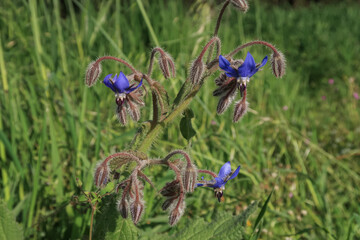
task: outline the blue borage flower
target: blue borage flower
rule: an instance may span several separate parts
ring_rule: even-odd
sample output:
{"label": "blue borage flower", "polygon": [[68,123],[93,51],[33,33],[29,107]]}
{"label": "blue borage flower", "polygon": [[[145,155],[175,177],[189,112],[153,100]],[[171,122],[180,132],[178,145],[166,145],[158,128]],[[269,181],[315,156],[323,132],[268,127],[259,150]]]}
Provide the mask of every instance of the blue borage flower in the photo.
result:
{"label": "blue borage flower", "polygon": [[215,194],[215,195],[218,199],[219,203],[221,200],[222,195],[223,197],[223,191],[225,188],[225,184],[230,180],[234,178],[238,175],[239,172],[241,167],[239,165],[236,170],[232,171],[231,170],[231,165],[230,161],[227,161],[221,168],[217,177],[209,181],[200,180],[198,184],[197,182],[197,187],[209,187],[214,188]]}
{"label": "blue borage flower", "polygon": [[234,99],[238,89],[242,97],[241,101],[239,101],[235,104],[234,115],[233,121],[236,122],[246,113],[248,104],[246,101],[246,90],[247,84],[252,76],[262,67],[267,63],[267,56],[262,60],[261,64],[256,64],[254,59],[248,51],[245,61],[239,60],[232,60],[229,62],[226,58],[221,55],[219,57],[219,67],[226,72],[222,74],[215,81],[218,87],[213,93],[213,96],[219,96],[220,98],[217,108],[217,113],[222,114],[230,105]]}
{"label": "blue borage flower", "polygon": [[126,77],[123,72],[120,72],[119,76],[118,77],[116,73],[114,78],[111,78],[113,74],[110,74],[105,77],[103,83],[108,87],[114,92],[116,93],[123,94],[123,93],[128,94],[140,87],[142,84],[142,79],[140,82],[137,87],[132,87],[135,85],[131,85],[130,87],[129,81]]}
{"label": "blue borage flower", "polygon": [[[118,76],[116,73],[114,78],[112,78],[113,74],[109,74],[104,78],[103,83],[108,87],[115,93],[115,97],[117,106],[117,115],[120,122],[124,125],[126,124],[126,112],[128,112],[134,121],[138,121],[140,118],[140,106],[144,105],[142,98],[142,92],[138,88],[142,86],[142,79],[136,87],[134,83],[130,85],[129,79],[125,76],[123,72],[120,72]],[[130,75],[133,80],[136,75]]]}
{"label": "blue borage flower", "polygon": [[267,63],[268,58],[266,55],[265,57],[262,61],[260,65],[255,63],[255,61],[252,55],[248,52],[244,62],[243,63],[238,69],[233,68],[230,63],[226,58],[221,55],[219,57],[219,67],[226,72],[227,77],[233,77],[237,79],[241,79],[242,82],[246,84],[246,82],[249,82],[250,77],[251,77],[262,67]]}

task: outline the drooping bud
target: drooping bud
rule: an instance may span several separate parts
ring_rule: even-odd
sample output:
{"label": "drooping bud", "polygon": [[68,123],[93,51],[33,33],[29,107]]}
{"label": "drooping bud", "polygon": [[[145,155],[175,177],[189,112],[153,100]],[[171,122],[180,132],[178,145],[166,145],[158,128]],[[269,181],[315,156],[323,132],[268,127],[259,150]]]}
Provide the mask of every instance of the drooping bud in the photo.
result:
{"label": "drooping bud", "polygon": [[217,112],[218,114],[222,114],[230,105],[232,101],[233,101],[237,91],[237,88],[233,88],[229,90],[224,96],[220,98],[219,103],[218,101]]}
{"label": "drooping bud", "polygon": [[199,59],[198,59],[193,62],[191,67],[190,70],[190,80],[193,85],[197,85],[200,84],[201,79],[204,71],[205,67],[204,63]]}
{"label": "drooping bud", "polygon": [[178,198],[176,197],[172,197],[174,198],[167,198],[163,204],[162,203],[162,208],[164,211],[168,209],[169,207],[175,203]]}
{"label": "drooping bud", "polygon": [[285,74],[286,64],[285,56],[279,51],[275,52],[271,55],[271,65],[273,72],[274,75],[278,78],[280,78]]}
{"label": "drooping bud", "polygon": [[175,197],[179,196],[180,190],[180,185],[178,180],[174,180],[174,181],[167,183],[166,184],[160,191],[160,194],[166,197]]}
{"label": "drooping bud", "polygon": [[128,216],[128,210],[129,206],[128,202],[125,197],[125,195],[123,195],[123,197],[119,200],[117,204],[117,208],[120,213],[120,214],[123,218],[127,218]]}
{"label": "drooping bud", "polygon": [[237,8],[241,11],[245,13],[246,11],[247,13],[248,8],[248,4],[246,0],[231,0],[232,5]]}
{"label": "drooping bud", "polygon": [[219,77],[215,79],[215,84],[218,86],[224,85],[223,84],[228,78],[226,75],[226,73],[221,73]]}
{"label": "drooping bud", "polygon": [[139,199],[135,199],[135,200],[131,202],[130,207],[131,214],[133,223],[136,225],[139,221],[144,211],[144,205],[143,201]]}
{"label": "drooping bud", "polygon": [[125,102],[127,108],[131,118],[135,121],[139,121],[140,117],[140,108],[138,104],[137,106],[137,104],[133,102],[128,99],[129,100]]}
{"label": "drooping bud", "polygon": [[102,162],[96,165],[94,176],[94,181],[95,185],[99,188],[102,188],[106,186],[107,184],[109,179],[110,169],[107,163],[106,162]]}
{"label": "drooping bud", "polygon": [[85,84],[89,87],[93,86],[96,82],[100,75],[102,71],[101,65],[100,63],[96,63],[96,61],[92,61],[88,66],[86,72],[85,80]]}
{"label": "drooping bud", "polygon": [[247,95],[244,95],[242,99],[240,101],[236,103],[234,111],[234,115],[233,122],[237,122],[246,114],[248,106],[248,102],[245,100],[245,96]]}
{"label": "drooping bud", "polygon": [[164,54],[160,54],[159,59],[159,65],[161,70],[163,74],[166,79],[170,78],[172,74],[172,77],[175,77],[176,75],[175,65],[173,60],[171,56],[168,53],[164,52]]}
{"label": "drooping bud", "polygon": [[184,200],[179,199],[180,202],[177,205],[170,213],[169,218],[169,224],[172,226],[174,226],[180,219],[184,212],[185,208],[185,204]]}
{"label": "drooping bud", "polygon": [[185,170],[185,175],[184,173],[183,180],[184,188],[186,192],[193,192],[195,187],[195,185],[197,181],[197,170],[195,165],[193,164],[187,164],[187,166]]}
{"label": "drooping bud", "polygon": [[116,111],[116,115],[121,124],[125,126],[127,122],[126,115],[126,109],[123,105],[119,106],[118,104]]}
{"label": "drooping bud", "polygon": [[117,185],[115,189],[116,193],[119,193],[121,189],[122,190],[123,190],[128,186],[129,182],[130,181],[127,180],[123,181]]}

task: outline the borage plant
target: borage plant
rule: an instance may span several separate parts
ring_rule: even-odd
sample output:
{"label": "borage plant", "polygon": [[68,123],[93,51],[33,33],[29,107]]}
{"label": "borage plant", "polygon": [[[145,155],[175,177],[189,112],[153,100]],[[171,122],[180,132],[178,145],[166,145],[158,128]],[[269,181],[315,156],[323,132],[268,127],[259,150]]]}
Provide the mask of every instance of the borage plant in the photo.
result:
{"label": "borage plant", "polygon": [[[144,212],[145,205],[143,189],[146,182],[154,186],[149,177],[144,174],[144,168],[156,165],[162,165],[175,173],[175,179],[167,184],[160,190],[160,194],[165,197],[162,208],[169,211],[169,225],[175,225],[184,213],[185,207],[185,195],[201,187],[210,187],[214,189],[216,198],[220,201],[227,182],[237,176],[240,170],[240,166],[231,172],[230,162],[226,162],[220,170],[219,174],[203,169],[198,169],[187,152],[180,150],[174,150],[162,158],[158,159],[149,158],[147,153],[161,131],[182,115],[201,88],[205,80],[214,73],[220,70],[220,76],[214,80],[217,87],[212,94],[219,98],[217,113],[222,114],[230,105],[238,93],[241,99],[235,103],[233,122],[238,122],[244,115],[248,107],[246,99],[247,88],[251,77],[267,63],[268,57],[264,57],[261,63],[256,63],[252,55],[248,52],[245,60],[233,58],[236,54],[248,47],[255,45],[261,45],[269,48],[272,52],[270,59],[273,74],[280,79],[285,74],[285,59],[282,53],[271,44],[263,41],[252,41],[239,46],[229,53],[221,55],[221,43],[218,32],[224,11],[230,4],[245,13],[248,8],[247,2],[243,0],[226,0],[220,12],[214,33],[190,67],[189,77],[183,83],[182,87],[170,107],[166,89],[152,77],[153,68],[156,56],[158,56],[158,64],[165,79],[176,77],[175,64],[172,57],[160,47],[156,47],[152,50],[148,70],[145,74],[122,59],[111,56],[104,56],[90,63],[87,69],[85,84],[90,87],[96,83],[102,72],[101,64],[106,60],[116,61],[123,65],[130,70],[131,74],[126,76],[123,72],[113,73],[106,75],[103,81],[104,85],[112,90],[115,95],[116,113],[121,124],[126,126],[129,116],[134,121],[140,121],[140,108],[146,105],[143,99],[144,93],[151,93],[153,111],[152,120],[143,121],[131,145],[131,149],[110,155],[102,162],[98,164],[95,170],[95,185],[99,188],[103,188],[111,181],[115,183],[114,188],[109,194],[114,194],[118,195],[117,207],[122,217],[126,218],[130,215],[134,225],[139,222]],[[119,181],[120,169],[123,165],[131,166],[132,172],[126,179]],[[199,174],[207,174],[213,179],[209,180],[198,179]],[[207,60],[203,58],[207,53]],[[187,135],[186,139],[192,137]]]}

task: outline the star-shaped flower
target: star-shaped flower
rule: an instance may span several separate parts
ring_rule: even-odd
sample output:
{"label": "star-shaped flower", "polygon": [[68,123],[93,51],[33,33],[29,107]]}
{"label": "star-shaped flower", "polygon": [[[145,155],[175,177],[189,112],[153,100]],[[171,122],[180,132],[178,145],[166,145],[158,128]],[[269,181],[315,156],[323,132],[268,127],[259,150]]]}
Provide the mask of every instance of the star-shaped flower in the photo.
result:
{"label": "star-shaped flower", "polygon": [[220,98],[217,109],[217,114],[222,114],[230,105],[234,99],[238,89],[242,97],[241,101],[238,101],[235,106],[234,116],[233,121],[236,122],[246,113],[248,104],[246,101],[246,90],[247,84],[252,76],[262,67],[267,63],[267,56],[262,60],[261,64],[256,64],[254,59],[248,51],[245,61],[239,60],[232,60],[232,58],[230,63],[226,58],[221,55],[219,57],[219,67],[226,72],[222,74],[214,81],[219,87],[213,92],[213,96],[219,96]]}
{"label": "star-shaped flower", "polygon": [[[120,122],[124,125],[126,124],[126,112],[128,112],[134,121],[138,121],[140,118],[140,106],[144,105],[142,98],[142,93],[140,89],[138,89],[142,84],[142,79],[136,87],[135,84],[130,84],[129,80],[122,71],[118,76],[117,73],[113,79],[112,77],[113,73],[108,75],[104,78],[103,83],[108,87],[115,93],[115,97],[117,106],[117,115]],[[133,74],[129,76],[130,80],[136,79],[136,76]],[[140,80],[140,78],[137,79]]]}
{"label": "star-shaped flower", "polygon": [[113,91],[116,93],[120,93],[120,94],[124,93],[126,94],[130,93],[138,88],[142,85],[142,79],[140,82],[137,87],[132,87],[135,85],[131,85],[130,87],[129,81],[122,71],[119,75],[118,77],[116,73],[114,78],[111,78],[113,74],[110,74],[105,77],[103,83]]}
{"label": "star-shaped flower", "polygon": [[254,59],[252,55],[248,52],[246,57],[245,60],[242,65],[238,67],[238,69],[233,68],[230,63],[226,58],[221,55],[219,57],[219,67],[226,72],[227,77],[233,77],[237,79],[241,79],[242,82],[246,84],[246,82],[249,82],[250,77],[252,77],[260,68],[264,66],[267,62],[268,57],[267,56],[262,60],[261,64],[256,64]]}
{"label": "star-shaped flower", "polygon": [[230,180],[236,177],[238,174],[240,170],[240,166],[238,166],[236,170],[232,171],[231,170],[231,165],[230,161],[227,161],[221,168],[217,177],[216,176],[213,180],[207,181],[201,181],[200,180],[196,187],[201,187],[201,186],[214,188],[215,194],[215,195],[218,199],[219,203],[223,194],[223,190],[225,189],[225,184]]}

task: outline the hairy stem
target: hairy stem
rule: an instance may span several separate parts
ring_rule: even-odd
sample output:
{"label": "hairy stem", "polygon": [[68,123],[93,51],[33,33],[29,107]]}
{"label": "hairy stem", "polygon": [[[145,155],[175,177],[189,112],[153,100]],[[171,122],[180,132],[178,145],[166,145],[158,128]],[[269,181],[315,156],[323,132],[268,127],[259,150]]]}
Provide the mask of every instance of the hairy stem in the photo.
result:
{"label": "hairy stem", "polygon": [[184,156],[188,165],[191,165],[192,164],[191,160],[189,156],[185,151],[179,150],[175,150],[173,151],[167,155],[164,159],[164,161],[168,161],[171,157],[177,154],[180,154]]}
{"label": "hairy stem", "polygon": [[156,93],[153,91],[152,92],[153,111],[153,118],[151,124],[153,128],[158,122],[159,116],[158,109],[158,105],[157,103],[158,101]]}
{"label": "hairy stem", "polygon": [[218,177],[216,176],[218,175],[213,172],[208,170],[199,169],[198,171],[199,173],[203,173],[208,174],[215,178],[216,177]]}
{"label": "hairy stem", "polygon": [[223,15],[225,10],[229,4],[230,2],[230,0],[227,0],[224,4],[220,12],[218,17],[216,26],[214,32],[213,36],[216,36],[218,33],[218,31],[220,27],[220,25],[222,18]]}
{"label": "hairy stem", "polygon": [[267,42],[263,41],[253,41],[246,43],[242,45],[241,45],[231,52],[231,53],[225,56],[230,57],[232,57],[240,51],[245,48],[254,45],[263,45],[270,48],[273,52],[278,53],[277,49],[271,44]]}
{"label": "hairy stem", "polygon": [[134,74],[136,71],[136,69],[127,62],[125,60],[111,56],[103,56],[96,60],[95,64],[99,64],[101,61],[106,60],[112,60],[117,61],[123,64],[129,68]]}
{"label": "hairy stem", "polygon": [[153,69],[154,58],[156,53],[159,52],[160,52],[161,55],[164,55],[165,53],[163,49],[159,47],[155,47],[152,51],[151,53],[150,62],[147,75],[150,76],[151,76]]}

